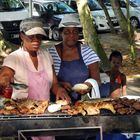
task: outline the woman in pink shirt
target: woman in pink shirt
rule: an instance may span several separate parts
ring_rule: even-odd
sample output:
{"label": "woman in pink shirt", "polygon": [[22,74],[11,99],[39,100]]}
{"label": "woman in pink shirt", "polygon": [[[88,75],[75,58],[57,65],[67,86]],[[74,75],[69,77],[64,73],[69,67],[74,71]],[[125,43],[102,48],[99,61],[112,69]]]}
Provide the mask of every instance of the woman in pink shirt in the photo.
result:
{"label": "woman in pink shirt", "polygon": [[[28,88],[21,91],[14,89],[13,90],[12,98],[14,99],[27,98],[38,100],[45,100],[43,99],[49,100],[50,96],[50,91],[56,95],[56,99],[61,99],[66,100],[70,103],[70,98],[67,93],[66,90],[59,85],[52,65],[53,65],[52,59],[48,52],[47,51],[40,48],[41,42],[46,36],[46,34],[42,27],[43,27],[42,23],[38,20],[35,18],[29,18],[24,20],[23,20],[20,25],[20,35],[22,42],[22,47],[18,49],[5,58],[2,68],[0,72],[0,85],[1,89],[3,89],[8,86],[9,86],[11,82],[14,82],[22,84],[28,85]],[[52,140],[55,138],[53,137],[34,137],[31,139],[36,140]]]}

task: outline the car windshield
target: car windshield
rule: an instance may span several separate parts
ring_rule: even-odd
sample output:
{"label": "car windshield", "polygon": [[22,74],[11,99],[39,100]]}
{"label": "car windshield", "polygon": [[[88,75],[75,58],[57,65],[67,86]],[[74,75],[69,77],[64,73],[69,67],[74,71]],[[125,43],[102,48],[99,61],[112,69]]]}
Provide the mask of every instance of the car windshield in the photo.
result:
{"label": "car windshield", "polygon": [[94,0],[88,0],[88,4],[91,11],[102,10],[102,9],[98,2]]}
{"label": "car windshield", "polygon": [[51,11],[55,14],[62,14],[71,13],[75,13],[77,12],[66,4],[62,2],[52,2],[50,3],[46,3],[44,4],[46,8],[46,9],[51,10],[53,10]]}
{"label": "car windshield", "polygon": [[21,9],[25,8],[24,7],[20,1],[18,0],[0,0],[0,11],[13,11]]}
{"label": "car windshield", "polygon": [[[140,0],[130,0],[130,5],[133,7],[140,7]],[[126,4],[125,0],[121,0],[120,3],[121,7],[126,8]],[[105,2],[106,7],[107,6],[111,6],[111,4],[108,0],[107,2]],[[111,8],[109,7],[108,7],[106,8]]]}
{"label": "car windshield", "polygon": [[140,0],[131,0],[130,3],[131,6],[134,7],[140,7]]}

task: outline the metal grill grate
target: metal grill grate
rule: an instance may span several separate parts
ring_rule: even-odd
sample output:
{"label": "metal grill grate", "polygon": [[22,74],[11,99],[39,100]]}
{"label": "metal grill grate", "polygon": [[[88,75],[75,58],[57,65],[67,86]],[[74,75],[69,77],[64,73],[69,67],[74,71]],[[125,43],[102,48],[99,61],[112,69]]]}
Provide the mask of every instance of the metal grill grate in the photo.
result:
{"label": "metal grill grate", "polygon": [[55,118],[60,119],[71,118],[72,116],[71,115],[63,114],[40,114],[38,115],[0,115],[0,120],[19,120],[17,119],[21,120],[25,120],[38,119],[57,119]]}

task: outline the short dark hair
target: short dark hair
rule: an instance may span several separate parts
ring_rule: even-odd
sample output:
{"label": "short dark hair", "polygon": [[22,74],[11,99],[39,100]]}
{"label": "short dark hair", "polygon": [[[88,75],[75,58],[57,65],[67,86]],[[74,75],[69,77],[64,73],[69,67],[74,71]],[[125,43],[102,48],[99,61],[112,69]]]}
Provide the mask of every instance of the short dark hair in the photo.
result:
{"label": "short dark hair", "polygon": [[112,59],[112,57],[116,57],[121,59],[122,62],[123,58],[121,52],[117,51],[118,50],[113,50],[109,57],[109,61],[113,60]]}

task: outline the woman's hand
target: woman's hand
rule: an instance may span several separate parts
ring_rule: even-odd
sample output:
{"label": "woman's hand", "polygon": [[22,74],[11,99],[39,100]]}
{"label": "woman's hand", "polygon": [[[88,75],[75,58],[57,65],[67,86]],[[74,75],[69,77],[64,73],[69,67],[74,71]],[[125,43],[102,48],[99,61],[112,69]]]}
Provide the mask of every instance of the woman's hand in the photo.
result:
{"label": "woman's hand", "polygon": [[9,80],[9,78],[8,78],[4,76],[0,78],[0,91],[2,95],[6,87],[8,87],[10,83]]}
{"label": "woman's hand", "polygon": [[70,103],[71,99],[68,94],[66,90],[65,91],[65,87],[64,89],[60,83],[59,85],[54,69],[53,65],[52,67],[53,71],[53,79],[51,91],[55,94],[56,98],[56,100],[62,99],[63,100],[67,100],[68,103]]}
{"label": "woman's hand", "polygon": [[69,104],[71,102],[71,98],[69,96],[67,92],[64,88],[59,85],[56,93],[55,92],[56,98],[56,100],[63,99],[61,100],[66,100]]}
{"label": "woman's hand", "polygon": [[0,83],[1,87],[7,87],[10,83],[10,81],[8,77],[6,76],[2,76],[4,77],[0,77]]}
{"label": "woman's hand", "polygon": [[66,82],[60,82],[60,83],[62,86],[63,87],[67,90],[65,91],[71,92],[72,90],[72,85],[70,83]]}
{"label": "woman's hand", "polygon": [[14,71],[11,69],[7,67],[2,67],[2,69],[0,71],[0,90],[2,90],[6,87],[8,87],[11,81],[11,80],[14,76]]}
{"label": "woman's hand", "polygon": [[65,88],[63,88],[59,83],[55,83],[57,84],[54,84],[52,88],[52,92],[55,94],[56,98],[56,100],[66,100],[69,104],[71,101],[70,95],[69,97],[67,90],[66,92]]}

